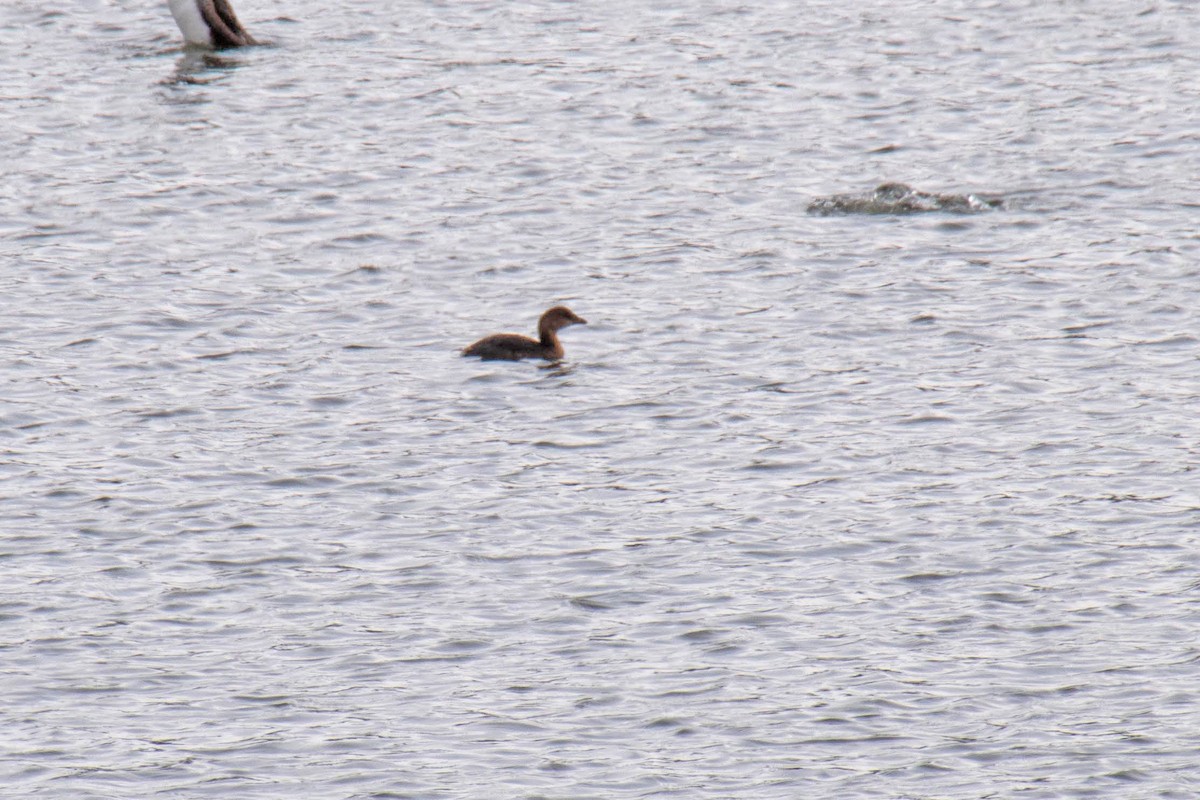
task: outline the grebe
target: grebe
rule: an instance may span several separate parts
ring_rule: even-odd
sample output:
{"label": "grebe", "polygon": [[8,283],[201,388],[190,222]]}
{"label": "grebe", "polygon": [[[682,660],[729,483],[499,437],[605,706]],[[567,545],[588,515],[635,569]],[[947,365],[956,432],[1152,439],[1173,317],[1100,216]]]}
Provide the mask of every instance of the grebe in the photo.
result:
{"label": "grebe", "polygon": [[483,338],[461,351],[464,356],[478,356],[485,360],[519,360],[527,358],[539,358],[547,360],[557,360],[563,357],[564,351],[557,335],[558,330],[576,324],[587,324],[586,320],[577,315],[565,306],[556,306],[546,311],[538,322],[538,340],[516,334],[496,334]]}
{"label": "grebe", "polygon": [[247,32],[238,20],[228,0],[169,0],[169,6],[187,44],[210,48],[229,48],[257,44],[256,40]]}

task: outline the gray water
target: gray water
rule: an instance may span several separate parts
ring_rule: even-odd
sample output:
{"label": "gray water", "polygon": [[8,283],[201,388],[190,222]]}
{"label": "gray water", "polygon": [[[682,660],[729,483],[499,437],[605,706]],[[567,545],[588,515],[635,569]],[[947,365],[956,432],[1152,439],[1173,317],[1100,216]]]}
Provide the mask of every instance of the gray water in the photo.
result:
{"label": "gray water", "polygon": [[[237,0],[241,20],[270,46],[210,56],[184,51],[165,2],[7,0],[0,9],[0,599],[0,795],[25,798],[987,798],[1194,798],[1200,795],[1200,369],[1196,333],[1200,320],[1200,13],[1191,2],[573,2]],[[816,198],[888,182],[1003,199],[988,213],[821,217],[803,211]],[[561,301],[591,321],[563,332],[567,358],[557,366],[461,359],[457,349],[492,331],[530,332],[540,311]]]}

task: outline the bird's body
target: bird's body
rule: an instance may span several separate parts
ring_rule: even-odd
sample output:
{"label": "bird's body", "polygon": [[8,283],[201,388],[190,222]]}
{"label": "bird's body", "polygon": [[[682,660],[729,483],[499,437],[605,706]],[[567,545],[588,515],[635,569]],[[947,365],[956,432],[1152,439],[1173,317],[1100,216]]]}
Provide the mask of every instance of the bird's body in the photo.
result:
{"label": "bird's body", "polygon": [[188,45],[212,48],[228,48],[257,44],[256,40],[248,33],[237,18],[228,0],[169,0],[169,7]]}
{"label": "bird's body", "polygon": [[520,360],[528,358],[538,358],[546,360],[559,360],[565,354],[556,332],[565,327],[576,324],[587,324],[585,320],[564,306],[556,306],[545,312],[539,320],[538,328],[539,338],[535,339],[521,335],[508,333],[491,335],[474,343],[463,350],[463,355],[480,357],[484,360]]}

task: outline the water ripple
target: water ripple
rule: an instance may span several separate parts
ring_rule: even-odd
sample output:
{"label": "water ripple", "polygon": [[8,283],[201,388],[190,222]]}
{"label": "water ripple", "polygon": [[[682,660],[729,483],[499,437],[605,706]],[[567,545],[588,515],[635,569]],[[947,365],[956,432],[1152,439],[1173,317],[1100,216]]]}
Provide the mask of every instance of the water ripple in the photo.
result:
{"label": "water ripple", "polygon": [[[23,797],[276,797],[295,788],[329,797],[1194,797],[1196,785],[1195,614],[1198,453],[1194,205],[1195,19],[1170,3],[1138,8],[1018,3],[961,13],[919,5],[405,4],[349,2],[338,15],[299,0],[280,18],[240,3],[239,15],[272,46],[218,54],[183,53],[166,7],[117,2],[64,13],[17,1],[0,13],[6,192],[0,198],[5,388],[0,414],[5,713],[4,784]],[[484,330],[519,329],[554,302],[568,302],[592,322],[572,332],[562,364],[480,364],[457,353]],[[872,187],[900,180],[935,196],[975,192],[1004,202],[981,215],[809,215],[814,199]]]}

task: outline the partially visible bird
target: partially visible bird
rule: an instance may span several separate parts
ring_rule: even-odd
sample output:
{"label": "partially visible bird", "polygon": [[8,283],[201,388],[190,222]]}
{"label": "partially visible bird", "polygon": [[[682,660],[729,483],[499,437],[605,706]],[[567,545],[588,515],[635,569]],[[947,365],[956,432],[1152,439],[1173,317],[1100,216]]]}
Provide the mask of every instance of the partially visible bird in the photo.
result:
{"label": "partially visible bird", "polygon": [[242,26],[227,0],[169,0],[169,7],[188,45],[212,48],[228,48],[253,45],[258,43]]}

